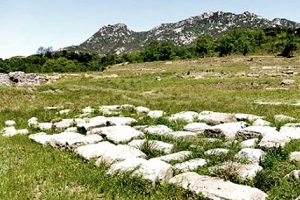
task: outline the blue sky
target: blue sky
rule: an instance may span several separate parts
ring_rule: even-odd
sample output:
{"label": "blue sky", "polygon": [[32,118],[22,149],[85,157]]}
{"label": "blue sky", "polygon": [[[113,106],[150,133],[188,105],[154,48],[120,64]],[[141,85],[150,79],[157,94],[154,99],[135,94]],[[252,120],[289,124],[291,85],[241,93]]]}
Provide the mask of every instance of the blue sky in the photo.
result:
{"label": "blue sky", "polygon": [[300,22],[300,0],[294,0],[208,0],[111,0],[113,1],[105,0],[0,0],[0,58],[6,58],[18,55],[26,56],[35,53],[38,47],[42,46],[46,47],[51,46],[55,49],[67,46],[80,44],[96,32],[101,27],[108,24],[123,23],[127,24],[129,28],[135,31],[146,31],[162,23],[174,22],[209,11],[223,11],[237,13],[242,13],[248,11],[258,14],[265,18],[272,19],[276,17],[285,18],[295,21]]}

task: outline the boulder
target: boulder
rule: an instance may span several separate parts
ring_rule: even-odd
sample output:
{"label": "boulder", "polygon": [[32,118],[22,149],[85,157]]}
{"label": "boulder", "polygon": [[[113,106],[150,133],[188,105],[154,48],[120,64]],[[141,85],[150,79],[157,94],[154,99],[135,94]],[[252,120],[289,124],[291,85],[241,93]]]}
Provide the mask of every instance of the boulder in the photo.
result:
{"label": "boulder", "polygon": [[169,117],[168,116],[168,120],[173,121],[185,121],[190,123],[194,121],[198,117],[198,113],[193,111],[184,111],[182,112],[181,112],[174,114]]}
{"label": "boulder", "polygon": [[245,148],[241,150],[240,150],[236,155],[237,158],[245,160],[252,164],[257,164],[257,166],[264,157],[265,155],[265,153],[264,151],[260,149]]}
{"label": "boulder", "polygon": [[194,172],[185,172],[187,173],[180,174],[170,179],[169,183],[177,185],[181,187],[197,194],[202,194],[205,198],[215,200],[219,200],[223,199],[230,200],[264,200],[268,198],[267,194],[258,189],[247,186],[236,184],[229,181],[225,181],[217,177],[213,177],[200,175]]}
{"label": "boulder", "polygon": [[224,137],[228,139],[234,139],[239,131],[246,127],[246,123],[244,122],[235,122],[231,123],[226,123],[213,126],[210,127],[204,130],[204,135],[211,137]]}
{"label": "boulder", "polygon": [[147,140],[143,139],[145,140],[134,140],[127,144],[130,146],[140,149],[143,145],[147,144],[150,149],[152,149],[166,153],[170,153],[173,148],[174,145],[169,143],[164,142],[155,140]]}
{"label": "boulder", "polygon": [[205,163],[207,163],[205,159],[199,158],[195,158],[197,159],[192,159],[184,162],[175,164],[173,167],[173,169],[178,170],[182,172],[186,172],[195,170],[199,167],[201,167],[205,165],[207,164]]}
{"label": "boulder", "polygon": [[95,144],[90,144],[82,146],[77,147],[74,151],[76,154],[82,157],[87,160],[89,160],[93,158],[98,158],[102,156],[106,151],[110,149],[113,149],[117,146],[109,142],[106,141]]}
{"label": "boulder", "polygon": [[139,150],[133,147],[131,147],[127,145],[117,145],[116,147],[112,148],[106,150],[103,154],[96,162],[96,166],[100,166],[103,163],[110,165],[118,162],[123,161],[129,158],[146,158],[146,154]]}
{"label": "boulder", "polygon": [[147,115],[148,117],[153,118],[159,118],[163,116],[164,115],[164,111],[158,110],[151,110],[153,111],[149,111]]}
{"label": "boulder", "polygon": [[187,124],[186,126],[184,126],[183,130],[188,131],[200,133],[204,132],[204,130],[210,127],[210,126],[205,123],[191,123]]}
{"label": "boulder", "polygon": [[292,140],[287,135],[279,133],[275,133],[277,134],[268,134],[264,136],[263,137],[259,143],[258,146],[262,149],[269,149],[273,148],[284,147],[286,143],[288,143]]}
{"label": "boulder", "polygon": [[116,163],[112,165],[111,166],[107,172],[107,174],[112,174],[122,172],[132,172],[131,176],[140,176],[145,179],[150,181],[154,184],[157,182],[161,182],[163,183],[169,181],[173,176],[173,172],[172,167],[171,165],[159,160],[146,160],[142,158],[128,158],[123,161]]}

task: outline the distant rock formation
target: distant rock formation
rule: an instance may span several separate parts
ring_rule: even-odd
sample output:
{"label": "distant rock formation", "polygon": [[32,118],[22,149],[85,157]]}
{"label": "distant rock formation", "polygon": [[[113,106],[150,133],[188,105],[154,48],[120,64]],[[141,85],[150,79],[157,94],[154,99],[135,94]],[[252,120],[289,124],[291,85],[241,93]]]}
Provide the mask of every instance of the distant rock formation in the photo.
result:
{"label": "distant rock formation", "polygon": [[11,72],[7,74],[3,73],[0,73],[0,85],[10,86],[11,85],[39,85],[47,82],[47,79],[43,76],[32,73],[27,74],[21,71],[17,71],[15,72]]}

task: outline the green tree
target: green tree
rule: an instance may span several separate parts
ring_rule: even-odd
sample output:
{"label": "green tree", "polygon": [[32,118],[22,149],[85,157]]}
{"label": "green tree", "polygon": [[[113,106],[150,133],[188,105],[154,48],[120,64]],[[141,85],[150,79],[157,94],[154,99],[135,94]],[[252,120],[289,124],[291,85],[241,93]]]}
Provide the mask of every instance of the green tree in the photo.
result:
{"label": "green tree", "polygon": [[227,35],[223,35],[218,41],[217,45],[217,49],[219,53],[219,55],[220,57],[225,56],[227,56],[231,54],[233,50],[233,45],[234,47],[232,39],[230,35],[226,34]]}
{"label": "green tree", "polygon": [[197,40],[196,46],[195,49],[197,55],[201,57],[203,57],[211,54],[211,50],[212,51],[214,47],[214,43],[213,40],[211,36],[200,36]]}

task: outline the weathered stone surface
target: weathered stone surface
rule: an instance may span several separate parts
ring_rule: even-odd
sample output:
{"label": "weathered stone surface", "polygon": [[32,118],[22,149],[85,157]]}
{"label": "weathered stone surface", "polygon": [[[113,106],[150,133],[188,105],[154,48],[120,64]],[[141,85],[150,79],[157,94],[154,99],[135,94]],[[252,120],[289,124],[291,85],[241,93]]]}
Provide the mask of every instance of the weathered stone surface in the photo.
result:
{"label": "weathered stone surface", "polygon": [[292,139],[300,139],[300,127],[286,127],[284,126],[280,128],[279,134],[284,135],[289,138]]}
{"label": "weathered stone surface", "polygon": [[281,115],[276,115],[274,116],[274,120],[277,122],[281,122],[292,121],[297,120],[295,118],[288,116],[280,114]]}
{"label": "weathered stone surface", "polygon": [[235,175],[242,180],[246,180],[246,179],[250,180],[254,178],[259,171],[263,170],[263,168],[261,166],[252,164],[243,164],[235,162],[229,161],[218,166],[212,167],[211,166],[210,170],[225,171],[232,174],[233,175]]}
{"label": "weathered stone surface", "polygon": [[165,153],[170,153],[174,145],[169,143],[164,142],[155,140],[147,140],[143,139],[145,140],[134,140],[127,144],[130,146],[140,149],[142,146],[143,145],[147,145],[151,149],[158,150],[156,151],[161,151]]}
{"label": "weathered stone surface", "polygon": [[175,184],[181,187],[197,194],[202,194],[205,198],[215,200],[219,200],[223,199],[230,200],[264,200],[267,198],[267,194],[258,189],[247,186],[236,184],[229,181],[225,181],[217,177],[202,176],[194,172],[185,172],[187,173],[180,174],[170,179],[169,184]]}
{"label": "weathered stone surface", "polygon": [[186,172],[195,170],[199,167],[203,166],[207,163],[205,159],[199,158],[195,158],[197,159],[192,159],[184,162],[182,163],[175,164],[173,167],[173,169],[178,170],[182,172]]}
{"label": "weathered stone surface", "polygon": [[53,134],[49,142],[49,143],[52,147],[59,148],[63,148],[67,147],[67,144],[74,139],[77,139],[85,137],[84,135],[77,133],[67,132],[63,132],[58,134]]}
{"label": "weathered stone surface", "polygon": [[287,135],[279,133],[275,133],[277,134],[268,134],[264,136],[261,140],[258,145],[261,149],[267,149],[280,147],[284,147],[287,142],[288,144],[291,140]]}
{"label": "weathered stone surface", "polygon": [[99,134],[114,142],[115,143],[127,142],[132,140],[133,139],[143,138],[144,137],[144,133],[133,128],[129,126],[111,126],[107,127],[104,127],[93,129],[86,134]]}
{"label": "weathered stone surface", "polygon": [[155,183],[156,182],[166,182],[170,180],[173,176],[173,172],[172,167],[171,165],[159,160],[146,160],[142,158],[128,158],[123,161],[116,163],[112,165],[111,166],[107,172],[107,174],[113,174],[117,172],[132,171],[132,176],[140,176],[145,179],[151,181],[154,185]]}
{"label": "weathered stone surface", "polygon": [[50,123],[45,122],[43,123],[38,123],[37,126],[39,129],[43,131],[50,130],[52,129],[53,123],[48,122]]}
{"label": "weathered stone surface", "polygon": [[290,85],[295,84],[295,80],[287,79],[286,80],[282,80],[281,85]]}
{"label": "weathered stone surface", "polygon": [[182,160],[186,158],[192,154],[192,152],[188,151],[182,151],[175,153],[166,155],[164,156],[153,158],[149,160],[156,159],[158,159],[166,162],[175,161],[177,161]]}
{"label": "weathered stone surface", "polygon": [[215,155],[226,154],[230,151],[227,149],[221,148],[217,148],[215,149],[211,149],[204,152],[205,155]]}
{"label": "weathered stone surface", "polygon": [[294,179],[300,179],[300,170],[294,170],[288,174],[288,176],[293,178]]}
{"label": "weathered stone surface", "polygon": [[33,117],[29,119],[28,122],[28,126],[31,127],[37,127],[38,125],[38,119],[35,117]]}
{"label": "weathered stone surface", "polygon": [[171,129],[164,125],[153,125],[155,126],[150,126],[144,129],[144,132],[148,134],[155,135],[165,135],[165,133],[172,132],[172,129]]}
{"label": "weathered stone surface", "polygon": [[17,135],[17,131],[14,126],[9,126],[11,127],[5,127],[2,131],[2,136],[7,137],[13,137],[11,136]]}
{"label": "weathered stone surface", "polygon": [[167,118],[171,121],[185,121],[190,123],[194,121],[198,117],[198,113],[193,111],[185,111],[181,112],[174,114]]}
{"label": "weathered stone surface", "polygon": [[102,156],[106,151],[110,149],[113,149],[117,146],[109,142],[106,141],[95,144],[91,144],[78,147],[75,149],[75,153],[79,155],[87,160],[89,160],[93,158],[98,158]]}
{"label": "weathered stone surface", "polygon": [[243,148],[251,148],[255,146],[258,140],[258,138],[254,138],[252,139],[246,140],[242,142],[241,142],[240,146]]}
{"label": "weathered stone surface", "polygon": [[73,119],[62,119],[62,120],[53,124],[52,126],[54,130],[62,130],[67,128],[75,124],[75,123]]}
{"label": "weathered stone surface", "polygon": [[239,113],[235,114],[236,119],[239,121],[246,121],[246,120],[250,121],[254,121],[258,119],[262,119],[263,117],[264,116],[260,116],[249,114],[248,114]]}
{"label": "weathered stone surface", "polygon": [[164,112],[160,110],[151,110],[153,111],[149,111],[147,116],[151,118],[158,118],[163,116],[164,114]]}
{"label": "weathered stone surface", "polygon": [[94,117],[90,119],[89,119],[88,123],[79,123],[77,124],[77,128],[79,131],[86,132],[94,128],[106,126],[107,118],[103,116],[96,116],[98,117]]}
{"label": "weathered stone surface", "polygon": [[242,137],[244,139],[248,139],[257,138],[261,136],[269,135],[278,134],[278,132],[275,127],[263,126],[250,126],[245,128],[244,128],[239,131],[238,130],[237,136]]}
{"label": "weathered stone surface", "polygon": [[16,124],[17,123],[13,120],[8,120],[6,121],[5,122],[5,126],[15,126]]}
{"label": "weathered stone surface", "polygon": [[235,122],[231,123],[226,123],[213,126],[210,127],[204,130],[204,135],[211,137],[224,137],[228,139],[233,139],[237,136],[236,135],[241,129],[246,127],[246,123],[244,122]]}
{"label": "weathered stone surface", "polygon": [[108,117],[106,123],[107,125],[114,126],[123,126],[127,125],[131,126],[133,124],[137,122],[134,118],[126,117]]}
{"label": "weathered stone surface", "polygon": [[289,123],[285,124],[280,128],[284,127],[288,127],[299,128],[300,127],[300,123]]}
{"label": "weathered stone surface", "polygon": [[110,165],[124,160],[130,158],[146,158],[146,154],[136,148],[128,146],[129,145],[117,145],[116,147],[109,149],[106,150],[103,154],[96,162],[96,166],[100,166],[102,162],[103,163]]}
{"label": "weathered stone surface", "polygon": [[292,152],[289,157],[291,162],[292,161],[300,162],[300,152]]}
{"label": "weathered stone surface", "polygon": [[145,113],[146,114],[150,112],[150,109],[146,107],[140,106],[139,106],[135,108],[136,112],[139,113]]}
{"label": "weathered stone surface", "polygon": [[260,161],[264,158],[265,154],[265,152],[264,151],[260,149],[245,148],[241,150],[236,154],[236,156],[237,158],[244,159],[250,163],[253,164],[259,164]]}
{"label": "weathered stone surface", "polygon": [[72,132],[77,133],[78,131],[77,127],[70,127],[66,129],[65,128],[64,132]]}
{"label": "weathered stone surface", "polygon": [[11,72],[7,74],[0,74],[0,85],[4,85],[8,86],[13,84],[20,85],[38,85],[46,82],[47,81],[45,77],[32,73],[27,74],[21,71],[17,71],[15,72]]}
{"label": "weathered stone surface", "polygon": [[202,121],[208,124],[213,125],[223,124],[224,123],[237,122],[235,115],[226,113],[213,112],[209,111],[204,111],[200,113],[199,112],[198,119],[200,121]]}
{"label": "weathered stone surface", "polygon": [[80,137],[72,139],[67,141],[66,144],[67,146],[73,148],[77,146],[79,146],[85,144],[92,144],[100,142],[104,139],[99,135],[93,134],[95,135],[87,135],[83,137]]}
{"label": "weathered stone surface", "polygon": [[175,132],[170,132],[166,133],[166,135],[171,137],[174,138],[186,138],[193,137],[197,136],[197,133],[188,131],[173,131]]}
{"label": "weathered stone surface", "polygon": [[184,126],[183,130],[188,131],[196,132],[199,133],[197,132],[201,133],[205,131],[204,130],[210,127],[210,126],[205,123],[189,123],[191,124],[186,124],[188,125]]}
{"label": "weathered stone surface", "polygon": [[265,120],[261,119],[257,119],[253,122],[252,126],[270,126],[271,124],[271,123]]}
{"label": "weathered stone surface", "polygon": [[46,133],[42,132],[41,133],[33,134],[29,135],[28,137],[32,140],[43,145],[44,145],[48,144],[51,139],[54,136],[52,135],[47,135]]}

